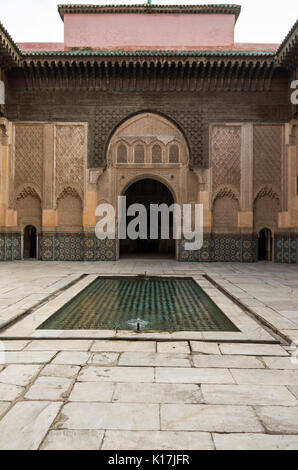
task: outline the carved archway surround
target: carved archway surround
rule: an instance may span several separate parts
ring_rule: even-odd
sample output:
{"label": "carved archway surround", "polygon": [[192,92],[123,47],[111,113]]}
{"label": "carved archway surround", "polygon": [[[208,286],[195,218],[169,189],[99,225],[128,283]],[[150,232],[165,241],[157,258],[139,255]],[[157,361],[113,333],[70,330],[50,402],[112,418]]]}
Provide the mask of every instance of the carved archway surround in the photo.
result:
{"label": "carved archway surround", "polygon": [[[105,172],[100,176],[97,185],[97,200],[100,201],[104,200],[112,204],[115,209],[116,217],[118,207],[117,203],[118,197],[124,195],[125,191],[135,182],[147,178],[155,179],[163,184],[168,188],[172,195],[175,203],[182,205],[189,202],[187,194],[188,189],[187,178],[190,172],[189,165],[189,154],[188,145],[181,131],[174,125],[172,121],[167,121],[166,118],[150,113],[141,113],[133,117],[130,117],[116,129],[114,136],[111,137],[107,153],[107,157],[108,165]],[[117,160],[115,154],[118,142],[121,142],[121,136],[126,141],[138,143],[141,142],[150,151],[152,144],[162,140],[164,145],[163,149],[168,148],[171,142],[179,145],[180,154],[178,164],[155,164],[147,161],[143,164],[134,164],[131,160],[126,164],[117,164]],[[166,133],[168,128],[168,135],[153,134],[147,135],[140,132],[141,126],[140,121],[147,118],[151,121],[152,124],[144,122],[144,129],[149,128],[151,124],[154,131],[154,118],[157,122],[155,127]],[[199,194],[199,180],[197,177],[196,182],[196,193]],[[116,233],[117,245],[117,259],[119,256],[119,244]],[[134,132],[134,125],[137,133],[130,135],[129,126]],[[177,256],[177,247],[178,243],[176,243],[176,258]],[[124,136],[120,135],[123,130]],[[198,199],[193,203],[198,202]]]}

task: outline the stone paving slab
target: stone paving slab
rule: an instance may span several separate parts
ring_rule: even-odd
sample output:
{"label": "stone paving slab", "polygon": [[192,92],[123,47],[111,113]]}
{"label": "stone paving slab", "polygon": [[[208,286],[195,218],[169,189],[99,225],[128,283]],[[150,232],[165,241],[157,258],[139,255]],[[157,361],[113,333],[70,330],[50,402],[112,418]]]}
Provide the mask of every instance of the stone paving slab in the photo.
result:
{"label": "stone paving slab", "polygon": [[[111,402],[115,389],[116,384],[108,382],[79,382],[74,385],[74,387],[69,397],[69,401],[78,402]],[[143,389],[145,387],[141,384]],[[134,403],[138,401],[133,400]],[[133,397],[131,394],[131,399]]]}
{"label": "stone paving slab", "polygon": [[3,416],[8,409],[10,405],[10,402],[1,401],[0,404],[0,419]]}
{"label": "stone paving slab", "polygon": [[285,386],[278,386],[274,387],[259,385],[207,385],[203,384],[201,387],[204,403],[213,404],[223,404],[240,405],[244,403],[247,405],[272,405],[293,406],[297,406],[298,402]]}
{"label": "stone paving slab", "polygon": [[25,346],[29,344],[29,341],[24,341],[19,340],[15,341],[2,341],[2,345],[4,350],[7,351],[17,351],[22,350],[26,347]]}
{"label": "stone paving slab", "polygon": [[0,374],[0,383],[10,384],[15,385],[24,386],[28,385],[37,374],[40,370],[40,366],[37,365],[20,364],[16,365],[8,365]]}
{"label": "stone paving slab", "polygon": [[88,351],[91,346],[92,341],[88,340],[37,340],[31,342],[25,349],[26,351],[30,350],[31,351],[57,351],[62,349],[65,351]]}
{"label": "stone paving slab", "polygon": [[104,431],[88,430],[54,430],[50,431],[45,440],[40,448],[42,450],[99,450],[101,446],[103,439],[104,435]]}
{"label": "stone paving slab", "polygon": [[263,363],[256,357],[250,356],[214,355],[193,355],[193,363],[195,367],[202,368],[236,368],[251,369],[249,368],[257,369],[261,369],[265,367]]}
{"label": "stone paving slab", "polygon": [[264,357],[263,360],[267,367],[271,369],[292,370],[298,370],[298,361],[296,357],[295,359],[297,360],[293,361],[293,357]]}
{"label": "stone paving slab", "polygon": [[214,433],[213,436],[214,443],[217,450],[232,450],[236,451],[245,450],[298,450],[298,435],[277,435],[255,434],[218,434]]}
{"label": "stone paving slab", "polygon": [[220,354],[220,351],[218,346],[216,343],[212,343],[195,341],[190,341],[190,343],[191,349],[193,353],[208,354]]}
{"label": "stone paving slab", "polygon": [[223,383],[228,384],[235,383],[233,378],[228,369],[220,369],[204,368],[198,369],[188,368],[156,368],[156,382],[165,383],[194,383],[198,384],[205,383]]}
{"label": "stone paving slab", "polygon": [[158,342],[157,345],[157,352],[160,353],[165,353],[184,354],[189,354],[190,352],[190,348],[188,342],[184,341],[166,342],[168,341],[164,342]]}
{"label": "stone paving slab", "polygon": [[112,382],[153,382],[154,378],[154,368],[148,367],[144,368],[140,367],[115,367],[109,368],[93,366],[90,366],[83,369],[79,375],[78,381],[97,382],[105,381]]}
{"label": "stone paving slab", "polygon": [[214,446],[211,435],[210,433],[198,432],[184,432],[162,431],[126,431],[124,435],[121,431],[106,431],[104,442],[101,450],[161,450],[213,450]]}
{"label": "stone paving slab", "polygon": [[56,377],[40,376],[34,383],[26,394],[24,399],[37,400],[63,400],[67,394],[73,382],[72,380],[66,378]]}
{"label": "stone paving slab", "polygon": [[262,407],[256,407],[256,412],[258,416],[262,422],[267,431],[271,433],[288,434],[298,434],[298,407],[292,407],[288,408],[275,406],[264,406]]}
{"label": "stone paving slab", "polygon": [[152,383],[145,386],[141,383],[118,383],[116,385],[115,392],[113,396],[113,402],[140,403],[202,403],[202,396],[199,388],[197,385],[187,384],[174,384]]}
{"label": "stone paving slab", "polygon": [[0,401],[4,401],[8,400],[12,401],[19,397],[23,392],[25,388],[16,385],[0,383]]}
{"label": "stone paving slab", "polygon": [[159,409],[158,405],[150,404],[94,403],[77,403],[69,403],[65,405],[56,426],[58,428],[69,429],[104,430],[102,429],[110,430],[158,430],[160,425],[159,422]]}
{"label": "stone paving slab", "polygon": [[5,364],[30,364],[39,363],[39,364],[48,362],[55,356],[56,352],[50,351],[22,351],[18,352],[10,351],[5,353]]}
{"label": "stone paving slab", "polygon": [[16,403],[10,411],[4,416],[0,422],[0,449],[5,450],[34,450],[38,448],[52,423],[57,415],[62,404],[58,402],[36,401],[31,401],[29,402],[22,402]]}
{"label": "stone paving slab", "polygon": [[118,361],[119,355],[118,353],[108,352],[100,352],[98,353],[93,353],[88,360],[88,364],[97,364],[103,366],[103,365],[108,366],[112,366],[116,365],[117,361]]}
{"label": "stone paving slab", "polygon": [[41,376],[59,377],[74,378],[78,373],[80,369],[80,367],[79,366],[69,365],[57,365],[52,363],[47,365],[43,368],[41,372]]}
{"label": "stone paving slab", "polygon": [[95,340],[90,350],[95,352],[99,351],[110,352],[129,352],[127,351],[135,352],[133,351],[140,352],[156,352],[156,342],[148,341],[127,341],[123,340],[119,341],[105,340]]}
{"label": "stone paving slab", "polygon": [[288,386],[288,388],[293,395],[298,399],[298,386]]}
{"label": "stone paving slab", "polygon": [[119,364],[121,366],[141,366],[145,367],[149,366],[158,367],[190,367],[190,363],[189,359],[187,355],[177,354],[150,353],[142,352],[125,352],[120,355]]}
{"label": "stone paving slab", "polygon": [[52,362],[53,364],[70,365],[82,365],[86,364],[91,355],[91,353],[82,351],[60,351],[56,356]]}
{"label": "stone paving slab", "polygon": [[230,371],[235,380],[237,384],[252,384],[259,385],[257,384],[268,385],[298,385],[298,370],[255,370],[249,369],[243,370],[235,369],[231,369]]}
{"label": "stone paving slab", "polygon": [[239,355],[267,356],[288,356],[288,354],[282,347],[278,345],[260,344],[240,344],[232,343],[228,344],[224,343],[219,345],[222,354]]}
{"label": "stone paving slab", "polygon": [[251,407],[245,406],[215,405],[211,406],[207,405],[179,405],[177,404],[173,405],[161,405],[161,430],[168,430],[200,431],[217,432],[262,432],[263,428],[258,419],[254,411]]}

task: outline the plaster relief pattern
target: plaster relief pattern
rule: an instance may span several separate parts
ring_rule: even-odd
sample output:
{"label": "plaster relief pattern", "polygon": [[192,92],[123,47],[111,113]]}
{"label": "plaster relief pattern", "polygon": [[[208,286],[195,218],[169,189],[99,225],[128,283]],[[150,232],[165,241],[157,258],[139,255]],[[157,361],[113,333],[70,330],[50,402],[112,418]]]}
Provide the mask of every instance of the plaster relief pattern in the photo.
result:
{"label": "plaster relief pattern", "polygon": [[230,185],[239,192],[240,188],[240,176],[241,172],[240,167],[241,143],[241,126],[213,126],[211,139],[212,157],[212,186],[213,194],[215,195],[219,188],[223,185]]}
{"label": "plaster relief pattern", "polygon": [[32,185],[38,188],[39,193],[42,193],[43,181],[43,125],[17,125],[15,128],[15,176],[14,187],[18,190],[23,185]]}
{"label": "plaster relief pattern", "polygon": [[[207,124],[203,118],[202,112],[198,109],[194,110],[192,109],[186,110],[180,109],[164,108],[160,111],[163,116],[169,116],[173,121],[184,134],[188,143],[190,152],[190,161],[193,166],[201,166],[208,167],[208,159]],[[89,154],[88,167],[101,167],[106,165],[106,149],[110,138],[114,133],[116,128],[127,118],[143,110],[139,108],[129,107],[130,108],[120,107],[96,108],[95,115],[95,120],[94,129],[92,129],[93,139],[93,145],[89,145]],[[158,108],[151,112],[159,112]]]}
{"label": "plaster relief pattern", "polygon": [[254,194],[256,195],[264,185],[270,186],[270,187],[275,189],[275,191],[280,191],[281,183],[282,148],[282,125],[258,125],[254,127],[253,145],[254,165]]}
{"label": "plaster relief pattern", "polygon": [[63,189],[69,186],[74,188],[78,193],[81,198],[83,198],[84,192],[85,153],[85,142],[86,144],[85,127],[82,125],[56,125],[56,195],[59,196]]}

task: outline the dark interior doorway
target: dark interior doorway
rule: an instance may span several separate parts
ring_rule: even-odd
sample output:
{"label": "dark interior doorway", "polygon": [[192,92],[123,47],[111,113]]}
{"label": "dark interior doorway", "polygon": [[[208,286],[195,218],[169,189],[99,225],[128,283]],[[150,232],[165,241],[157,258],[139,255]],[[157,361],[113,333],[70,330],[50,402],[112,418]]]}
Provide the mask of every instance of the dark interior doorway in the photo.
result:
{"label": "dark interior doorway", "polygon": [[[133,240],[128,239],[120,240],[120,255],[137,255],[156,258],[157,257],[175,257],[175,248],[176,244],[173,238],[173,216],[170,212],[169,223],[169,232],[170,236],[168,240],[163,240],[160,235],[161,219],[159,215],[158,239],[150,239],[150,204],[165,204],[170,207],[174,202],[173,196],[167,187],[163,184],[156,180],[148,178],[149,179],[143,179],[132,184],[127,190],[124,195],[126,198],[126,207],[136,203],[144,205],[147,211],[147,233],[148,235],[146,240],[141,239]],[[126,227],[133,218],[135,217],[127,217]]]}
{"label": "dark interior doorway", "polygon": [[260,231],[259,235],[258,248],[258,258],[259,260],[272,261],[272,233],[270,229],[266,228],[265,228]]}
{"label": "dark interior doorway", "polygon": [[25,227],[24,234],[24,246],[23,255],[24,259],[32,258],[36,259],[37,255],[37,232],[35,227],[31,225],[29,225]]}

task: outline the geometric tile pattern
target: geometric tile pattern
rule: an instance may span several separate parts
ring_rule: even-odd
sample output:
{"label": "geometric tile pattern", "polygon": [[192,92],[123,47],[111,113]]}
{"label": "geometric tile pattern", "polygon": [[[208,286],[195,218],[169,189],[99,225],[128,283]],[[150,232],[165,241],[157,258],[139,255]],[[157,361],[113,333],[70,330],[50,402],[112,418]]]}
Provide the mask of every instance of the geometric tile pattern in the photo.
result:
{"label": "geometric tile pattern", "polygon": [[42,233],[39,238],[39,256],[41,260],[48,261],[114,261],[116,258],[116,240],[100,240],[94,235],[71,233]]}
{"label": "geometric tile pattern", "polygon": [[249,263],[257,261],[257,242],[255,236],[246,235],[224,234],[213,234],[205,236],[204,237],[203,245],[201,249],[196,251],[187,251],[184,247],[185,241],[180,239],[178,246],[178,257],[179,261],[196,262],[242,262]]}
{"label": "geometric tile pattern", "polygon": [[295,234],[278,234],[278,233],[274,235],[274,261],[277,263],[281,263],[294,264],[298,263],[298,236]]}
{"label": "geometric tile pattern", "polygon": [[[95,235],[71,233],[47,233],[39,233],[39,259],[46,261],[116,261],[116,240],[99,240]],[[178,260],[182,262],[238,262],[249,263],[256,262],[258,258],[258,247],[256,235],[216,234],[204,236],[203,247],[197,251],[188,251],[184,249],[185,240],[178,240]],[[274,263],[298,264],[298,234],[281,234],[275,233],[274,238]],[[0,261],[21,260],[21,234],[13,232],[6,233],[2,232],[0,236]]]}
{"label": "geometric tile pattern", "polygon": [[0,233],[0,261],[4,261],[19,260],[21,259],[21,233],[9,233]]}

